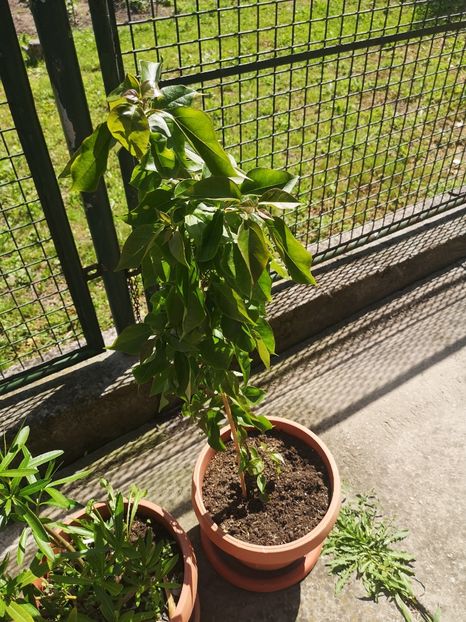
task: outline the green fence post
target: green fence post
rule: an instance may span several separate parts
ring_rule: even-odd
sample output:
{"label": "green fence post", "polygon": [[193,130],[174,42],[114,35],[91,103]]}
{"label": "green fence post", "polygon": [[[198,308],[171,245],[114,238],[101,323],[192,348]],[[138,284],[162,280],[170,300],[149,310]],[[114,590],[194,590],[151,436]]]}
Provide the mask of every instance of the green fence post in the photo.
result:
{"label": "green fence post", "polygon": [[[30,4],[54,93],[55,100],[70,153],[74,153],[81,143],[93,130],[77,56],[65,3],[52,0],[31,0]],[[120,251],[105,183],[101,181],[96,191],[91,193],[82,193],[85,212],[116,330],[119,332],[135,321],[125,273],[113,271],[119,260]]]}
{"label": "green fence post", "polygon": [[[106,0],[92,0],[89,5],[102,75],[107,95],[124,80],[124,70],[118,36],[113,3]],[[134,160],[128,152],[122,149],[118,154],[125,190],[129,210],[137,205],[137,194],[135,190],[129,183],[134,165]]]}

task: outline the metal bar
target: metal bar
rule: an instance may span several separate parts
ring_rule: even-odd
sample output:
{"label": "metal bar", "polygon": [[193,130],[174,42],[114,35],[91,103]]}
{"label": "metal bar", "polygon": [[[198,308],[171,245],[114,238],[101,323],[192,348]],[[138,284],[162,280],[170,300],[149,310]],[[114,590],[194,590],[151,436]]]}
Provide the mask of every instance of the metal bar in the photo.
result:
{"label": "metal bar", "polygon": [[[88,3],[94,32],[105,90],[107,95],[124,80],[124,71],[117,29],[113,2],[105,0],[93,0]],[[138,202],[136,189],[129,185],[134,164],[134,159],[125,149],[119,149],[118,156],[126,198],[129,210],[134,208]]]}
{"label": "metal bar", "polygon": [[88,346],[95,352],[101,351],[104,345],[96,314],[83,272],[49,154],[40,125],[10,10],[7,2],[0,3],[0,75],[13,118],[37,191],[55,246],[76,310]]}
{"label": "metal bar", "polygon": [[215,80],[226,77],[240,75],[246,73],[259,71],[284,65],[290,65],[314,59],[335,55],[354,50],[380,46],[444,32],[451,32],[466,29],[466,20],[456,22],[440,24],[427,28],[360,40],[347,43],[294,53],[254,62],[241,64],[174,78],[161,81],[162,86],[181,84],[185,85]]}
{"label": "metal bar", "polygon": [[[91,134],[93,130],[82,79],[65,3],[58,3],[53,0],[31,0],[30,5],[41,44],[58,111],[70,154],[73,154],[85,138]],[[101,180],[95,192],[81,194],[86,217],[96,253],[97,260],[101,267],[103,280],[111,312],[117,332],[121,332],[128,325],[134,323],[134,316],[125,273],[114,271],[121,256],[105,182]]]}

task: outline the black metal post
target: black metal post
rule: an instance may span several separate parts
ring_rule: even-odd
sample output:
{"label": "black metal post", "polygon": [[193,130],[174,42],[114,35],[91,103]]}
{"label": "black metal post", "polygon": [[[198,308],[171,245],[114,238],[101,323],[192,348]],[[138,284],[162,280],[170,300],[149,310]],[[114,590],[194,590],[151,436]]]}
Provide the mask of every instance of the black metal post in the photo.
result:
{"label": "black metal post", "polygon": [[[89,6],[104,85],[107,95],[124,80],[124,70],[117,29],[113,2],[106,0],[90,0]],[[135,207],[137,203],[137,192],[129,183],[134,165],[134,159],[126,150],[121,149],[118,154],[120,167],[124,184],[125,193],[129,209]]]}
{"label": "black metal post", "polygon": [[96,314],[79,258],[51,161],[36,111],[32,94],[7,0],[0,0],[0,75],[11,112],[22,146],[56,249],[83,331],[88,346],[95,352],[101,351],[104,345]]}
{"label": "black metal post", "polygon": [[[45,59],[63,129],[70,153],[74,153],[81,143],[92,131],[92,125],[77,56],[65,3],[54,0],[31,0],[30,5]],[[86,216],[117,333],[135,321],[125,273],[113,271],[119,260],[120,251],[106,188],[103,179],[94,193],[81,193]]]}

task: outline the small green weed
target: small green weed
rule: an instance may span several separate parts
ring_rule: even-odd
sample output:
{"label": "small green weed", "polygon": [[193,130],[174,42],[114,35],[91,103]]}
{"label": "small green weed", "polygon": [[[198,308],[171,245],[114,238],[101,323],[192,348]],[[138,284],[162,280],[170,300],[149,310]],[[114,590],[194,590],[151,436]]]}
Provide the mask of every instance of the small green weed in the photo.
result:
{"label": "small green weed", "polygon": [[324,546],[323,553],[332,557],[327,563],[332,574],[338,575],[335,591],[338,595],[354,574],[361,581],[369,597],[376,603],[382,595],[395,604],[406,622],[413,622],[412,613],[418,612],[423,620],[430,622],[440,622],[440,611],[438,607],[433,615],[420,603],[414,591],[412,580],[419,582],[414,575],[413,563],[416,559],[409,553],[392,546],[408,537],[408,530],[398,530],[391,521],[385,521],[380,515],[380,509],[377,499],[373,496],[358,495],[355,501],[344,505],[334,528]]}

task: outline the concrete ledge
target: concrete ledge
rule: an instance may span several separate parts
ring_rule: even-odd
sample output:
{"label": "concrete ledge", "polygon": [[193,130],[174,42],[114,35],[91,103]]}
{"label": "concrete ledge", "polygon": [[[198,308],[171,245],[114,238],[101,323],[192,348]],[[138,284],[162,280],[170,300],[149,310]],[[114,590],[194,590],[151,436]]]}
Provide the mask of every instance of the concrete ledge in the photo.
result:
{"label": "concrete ledge", "polygon": [[[466,207],[462,206],[420,224],[351,252],[340,258],[328,261],[318,266],[315,271],[319,286],[315,288],[304,286],[291,286],[286,283],[279,284],[270,311],[270,318],[276,335],[277,353],[281,353],[372,304],[457,261],[466,256]],[[23,421],[33,429],[33,451],[43,451],[58,447],[64,449],[66,462],[70,462],[92,450],[152,420],[157,411],[157,401],[133,383],[130,369],[136,359],[117,353],[106,353],[13,392],[2,399],[0,410],[0,431],[14,432]],[[157,419],[161,423],[171,417],[169,412]]]}
{"label": "concrete ledge", "polygon": [[441,215],[348,253],[341,257],[318,265],[314,271],[318,284],[316,288],[306,286],[283,284],[275,295],[270,311],[270,319],[275,332],[278,354],[339,322],[370,305],[461,259],[466,257],[466,206],[464,205]]}

